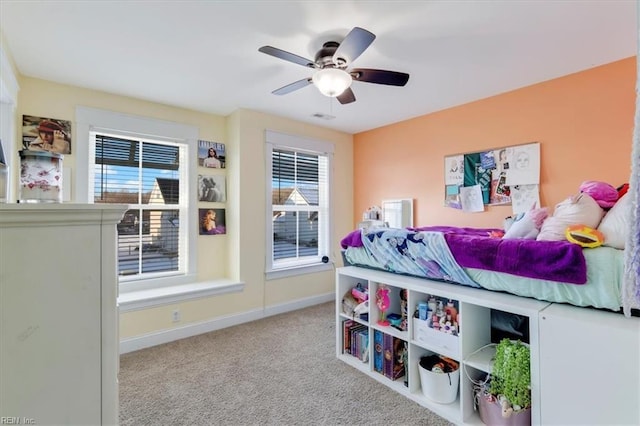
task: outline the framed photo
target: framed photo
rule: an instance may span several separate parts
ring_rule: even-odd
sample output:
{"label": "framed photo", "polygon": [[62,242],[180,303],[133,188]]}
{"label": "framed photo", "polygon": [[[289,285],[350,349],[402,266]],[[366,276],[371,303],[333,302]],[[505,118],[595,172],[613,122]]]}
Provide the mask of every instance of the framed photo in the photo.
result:
{"label": "framed photo", "polygon": [[225,145],[221,143],[205,141],[206,140],[198,140],[198,164],[203,167],[212,168],[225,168],[226,158],[226,154]]}
{"label": "framed photo", "polygon": [[198,175],[198,201],[207,202],[226,202],[226,176],[222,175]]}
{"label": "framed photo", "polygon": [[199,223],[199,235],[215,235],[226,234],[226,225],[225,218],[226,214],[225,209],[201,209],[199,211],[198,225]]}
{"label": "framed photo", "polygon": [[61,154],[71,154],[71,121],[50,118],[38,117],[23,114],[22,148],[26,150],[37,151],[46,151]]}

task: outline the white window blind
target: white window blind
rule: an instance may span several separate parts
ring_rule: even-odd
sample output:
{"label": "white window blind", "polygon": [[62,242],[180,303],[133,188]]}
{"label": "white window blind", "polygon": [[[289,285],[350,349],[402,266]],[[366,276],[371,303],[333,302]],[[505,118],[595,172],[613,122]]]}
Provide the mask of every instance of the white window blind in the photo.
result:
{"label": "white window blind", "polygon": [[183,271],[183,237],[185,232],[180,226],[180,218],[183,210],[181,200],[185,195],[181,161],[184,156],[184,146],[170,142],[141,140],[94,133],[95,151],[93,178],[93,195],[95,203],[118,203],[131,205],[131,209],[126,212],[117,227],[118,239],[118,272],[120,276],[144,278]]}

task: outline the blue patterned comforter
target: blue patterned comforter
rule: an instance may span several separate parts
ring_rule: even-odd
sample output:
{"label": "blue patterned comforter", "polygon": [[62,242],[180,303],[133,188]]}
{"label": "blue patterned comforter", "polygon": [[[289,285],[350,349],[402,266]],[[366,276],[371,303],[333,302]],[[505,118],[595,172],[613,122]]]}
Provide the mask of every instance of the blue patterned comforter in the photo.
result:
{"label": "blue patterned comforter", "polygon": [[362,235],[362,244],[377,261],[389,272],[408,274],[438,280],[457,283],[473,287],[480,287],[463,269],[455,260],[442,233],[428,231],[408,232],[402,229],[382,228]]}

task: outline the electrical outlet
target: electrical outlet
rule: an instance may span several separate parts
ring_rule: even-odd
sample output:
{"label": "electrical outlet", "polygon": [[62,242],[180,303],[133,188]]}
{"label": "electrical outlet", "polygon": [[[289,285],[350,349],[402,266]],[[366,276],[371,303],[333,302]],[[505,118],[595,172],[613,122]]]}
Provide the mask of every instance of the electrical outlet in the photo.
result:
{"label": "electrical outlet", "polygon": [[174,323],[179,322],[180,322],[181,318],[181,314],[179,310],[178,311],[177,309],[172,312],[172,320]]}

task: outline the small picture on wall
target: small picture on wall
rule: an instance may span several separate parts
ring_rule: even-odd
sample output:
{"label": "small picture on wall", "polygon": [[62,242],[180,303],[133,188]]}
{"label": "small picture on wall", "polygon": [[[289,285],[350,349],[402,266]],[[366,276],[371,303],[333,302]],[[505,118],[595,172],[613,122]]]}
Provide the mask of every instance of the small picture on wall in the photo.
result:
{"label": "small picture on wall", "polygon": [[221,143],[205,141],[206,140],[198,140],[198,165],[209,168],[225,168],[226,158],[225,145]]}
{"label": "small picture on wall", "polygon": [[215,235],[226,234],[225,209],[201,209],[199,211],[199,235]]}
{"label": "small picture on wall", "polygon": [[446,193],[445,200],[445,206],[448,207],[458,209],[462,209],[462,206],[460,196],[460,190],[461,186],[457,185],[445,185],[445,192]]}
{"label": "small picture on wall", "polygon": [[26,150],[37,151],[46,151],[61,154],[71,154],[71,121],[50,118],[38,117],[23,114],[22,148]]}
{"label": "small picture on wall", "polygon": [[226,202],[226,177],[223,175],[198,175],[198,200],[205,202]]}
{"label": "small picture on wall", "polygon": [[462,185],[464,177],[464,160],[463,155],[457,155],[455,156],[451,156],[445,157],[445,185]]}

